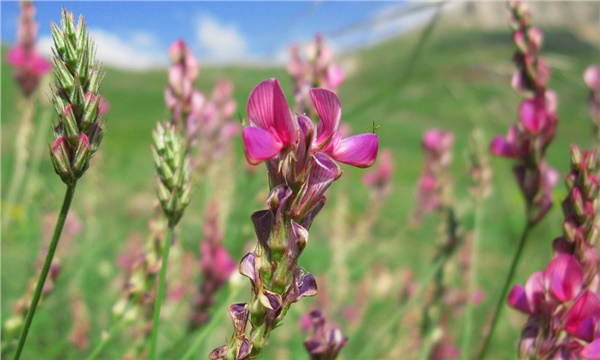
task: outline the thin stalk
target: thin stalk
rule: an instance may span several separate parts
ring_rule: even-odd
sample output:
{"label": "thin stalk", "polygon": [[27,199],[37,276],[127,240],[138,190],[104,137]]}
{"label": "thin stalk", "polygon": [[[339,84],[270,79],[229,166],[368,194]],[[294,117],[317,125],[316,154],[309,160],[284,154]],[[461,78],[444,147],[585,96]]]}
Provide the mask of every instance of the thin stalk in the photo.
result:
{"label": "thin stalk", "polygon": [[6,200],[6,204],[10,207],[9,215],[5,212],[2,225],[3,229],[7,228],[12,219],[17,200],[20,192],[27,166],[29,137],[33,129],[32,120],[35,110],[33,97],[26,98],[22,104],[23,112],[20,122],[20,126],[15,139],[15,162],[12,176]]}
{"label": "thin stalk", "polygon": [[532,223],[528,221],[523,231],[509,269],[509,272],[506,278],[502,289],[491,321],[489,330],[483,341],[481,346],[474,359],[478,360],[483,359],[496,326],[500,314],[504,306],[506,296],[513,277],[525,243],[529,233],[532,227]]}
{"label": "thin stalk", "polygon": [[42,157],[45,149],[47,149],[47,140],[48,130],[52,128],[50,127],[53,110],[49,107],[45,107],[45,108],[40,121],[36,127],[38,130],[33,143],[30,166],[25,177],[24,191],[21,203],[26,207],[35,193],[36,186],[39,181],[38,175]]}
{"label": "thin stalk", "polygon": [[66,219],[67,215],[69,211],[76,187],[76,182],[72,183],[74,184],[68,185],[54,231],[40,275],[38,279],[31,303],[27,313],[24,325],[19,340],[14,360],[18,360],[20,357],[38,304],[41,296],[45,281],[47,277]]}
{"label": "thin stalk", "polygon": [[167,235],[165,241],[160,275],[157,294],[154,311],[153,324],[151,339],[150,359],[156,359],[156,348],[158,333],[160,311],[164,294],[165,282],[168,258],[174,230],[174,226],[169,220]]}
{"label": "thin stalk", "polygon": [[355,358],[374,358],[372,351],[381,339],[385,338],[385,335],[389,333],[394,326],[402,317],[408,308],[412,307],[420,298],[427,286],[433,279],[444,265],[446,260],[442,257],[435,261],[429,269],[430,270],[423,279],[419,282],[420,286],[417,292],[402,306],[398,309],[380,329],[375,335],[371,337],[371,341],[364,346],[361,351],[357,354]]}
{"label": "thin stalk", "polygon": [[[202,330],[200,334],[189,348],[187,352],[183,355],[182,360],[189,360],[194,358],[198,353],[199,347],[203,344],[205,339],[208,335],[212,333],[217,324],[221,323],[222,318],[226,313],[226,311],[218,311],[213,317],[212,315],[206,326],[202,328]],[[232,303],[234,298],[239,294],[241,287],[237,287],[236,289],[231,291],[228,297],[223,304],[228,304]]]}
{"label": "thin stalk", "polygon": [[473,297],[477,287],[478,281],[478,264],[479,244],[483,207],[481,198],[476,198],[474,227],[472,233],[470,257],[470,264],[468,289],[463,331],[463,335],[460,354],[462,358],[469,359],[469,353],[471,345],[473,326],[473,314],[474,310],[473,301]]}
{"label": "thin stalk", "polygon": [[90,355],[87,360],[93,360],[97,358],[100,353],[101,353],[112,338],[116,332],[123,324],[125,320],[125,316],[123,316],[118,322],[114,324],[106,335],[96,347]]}

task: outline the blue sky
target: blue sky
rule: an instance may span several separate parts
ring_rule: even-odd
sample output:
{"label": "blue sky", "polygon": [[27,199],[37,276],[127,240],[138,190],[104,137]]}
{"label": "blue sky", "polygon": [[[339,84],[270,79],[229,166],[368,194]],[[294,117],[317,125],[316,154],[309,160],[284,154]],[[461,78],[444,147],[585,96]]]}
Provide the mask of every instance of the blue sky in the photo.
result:
{"label": "blue sky", "polygon": [[[424,21],[426,14],[382,21],[376,25],[356,26],[375,19],[384,18],[406,4],[402,2],[282,2],[196,2],[192,1],[178,2],[155,1],[151,2],[91,1],[68,2],[40,1],[36,3],[39,28],[39,48],[48,55],[51,42],[49,24],[60,20],[60,12],[63,5],[77,16],[83,14],[90,30],[98,45],[98,57],[107,65],[133,69],[142,69],[166,66],[168,62],[166,50],[173,41],[183,37],[200,61],[206,63],[284,63],[287,59],[287,49],[291,43],[307,44],[318,31],[325,36],[326,41],[339,51],[367,44],[395,34]],[[3,43],[13,44],[16,40],[16,31],[19,8],[18,2],[1,1],[1,38]]]}

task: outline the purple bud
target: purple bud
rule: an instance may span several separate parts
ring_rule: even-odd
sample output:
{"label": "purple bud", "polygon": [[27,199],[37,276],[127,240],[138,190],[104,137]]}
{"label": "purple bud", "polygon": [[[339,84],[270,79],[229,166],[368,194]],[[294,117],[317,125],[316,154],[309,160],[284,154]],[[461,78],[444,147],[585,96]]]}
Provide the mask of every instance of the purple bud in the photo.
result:
{"label": "purple bud", "polygon": [[274,312],[278,312],[280,309],[282,305],[282,299],[281,295],[278,294],[267,290],[263,290],[260,295],[259,298],[260,302],[267,308],[274,311]]}
{"label": "purple bud", "polygon": [[223,345],[213,350],[209,355],[209,359],[214,360],[225,360],[226,358],[226,353],[228,349],[228,345]]}
{"label": "purple bud", "polygon": [[273,226],[274,220],[273,213],[269,210],[262,210],[256,212],[252,214],[251,219],[254,224],[255,230],[256,235],[259,242],[264,249],[268,248],[268,244],[271,230]]}
{"label": "purple bud", "polygon": [[229,306],[229,312],[232,319],[237,336],[240,336],[245,333],[246,325],[248,320],[249,314],[249,307],[247,303],[240,303],[238,304],[233,304]]}
{"label": "purple bud", "polygon": [[256,280],[256,257],[255,253],[251,252],[243,257],[241,261],[239,266],[239,270],[240,274],[245,276],[249,278],[253,284]]}
{"label": "purple bud", "polygon": [[253,346],[253,345],[248,338],[247,338],[244,334],[242,342],[238,344],[236,358],[235,356],[235,360],[242,360],[249,359]]}

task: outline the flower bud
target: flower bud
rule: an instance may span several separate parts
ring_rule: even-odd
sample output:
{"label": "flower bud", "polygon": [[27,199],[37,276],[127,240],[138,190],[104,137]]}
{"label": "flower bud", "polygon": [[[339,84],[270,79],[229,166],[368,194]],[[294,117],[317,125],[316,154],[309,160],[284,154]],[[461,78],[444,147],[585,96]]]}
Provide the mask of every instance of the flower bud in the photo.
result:
{"label": "flower bud", "polygon": [[56,173],[60,176],[63,181],[70,183],[71,175],[71,168],[69,156],[70,152],[68,142],[64,136],[60,136],[53,144],[50,148],[50,154]]}
{"label": "flower bud", "polygon": [[73,164],[73,170],[76,176],[81,176],[87,169],[89,165],[89,157],[90,151],[89,153],[90,146],[88,137],[84,134],[82,134],[79,139],[78,145],[76,150],[74,159]]}

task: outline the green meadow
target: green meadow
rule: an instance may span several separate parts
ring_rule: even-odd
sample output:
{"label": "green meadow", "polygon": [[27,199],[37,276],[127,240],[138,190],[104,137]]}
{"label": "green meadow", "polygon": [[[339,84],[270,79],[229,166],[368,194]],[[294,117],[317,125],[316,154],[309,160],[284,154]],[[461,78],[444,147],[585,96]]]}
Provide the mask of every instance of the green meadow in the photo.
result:
{"label": "green meadow", "polygon": [[[344,174],[329,190],[327,204],[311,228],[309,242],[299,264],[314,274],[330,304],[351,306],[359,297],[366,306],[357,326],[347,326],[348,343],[340,357],[353,360],[366,349],[365,359],[402,358],[394,349],[410,341],[411,307],[400,317],[402,274],[411,268],[417,282],[428,274],[436,249],[436,215],[431,213],[420,226],[409,222],[415,205],[415,188],[424,158],[420,143],[424,131],[432,127],[451,130],[455,135],[452,170],[456,207],[462,233],[473,230],[475,212],[480,211],[478,270],[479,287],[484,291],[483,301],[475,307],[472,343],[477,344],[496,301],[524,223],[524,203],[512,173],[512,161],[487,155],[493,171],[491,195],[479,209],[474,209],[469,189],[467,143],[474,129],[482,129],[486,148],[495,134],[505,135],[509,126],[517,121],[517,109],[522,98],[509,86],[514,67],[511,61],[514,48],[509,30],[457,29],[441,24],[365,48],[340,54],[336,60],[348,74],[338,93],[343,107],[342,121],[351,125],[353,134],[371,131],[376,123],[381,149],[391,149],[394,157],[393,189],[372,228],[341,264],[335,262],[331,237],[352,233],[353,226],[370,213],[368,188],[360,182],[365,170],[343,166]],[[156,123],[169,118],[162,93],[167,81],[166,71],[128,72],[107,67],[101,92],[110,104],[104,141],[87,174],[79,182],[72,208],[84,224],[82,233],[58,246],[62,270],[52,294],[38,307],[23,359],[85,359],[112,325],[112,307],[121,298],[123,277],[116,261],[127,249],[127,240],[134,232],[146,238],[155,203],[154,166],[150,151],[151,133]],[[26,147],[32,158],[41,150],[39,168],[33,168],[22,184],[22,195],[18,203],[7,203],[6,194],[15,166],[15,139],[21,119],[20,95],[12,77],[12,68],[2,62],[1,105],[2,216],[13,220],[2,233],[2,323],[9,317],[14,301],[23,294],[49,239],[42,219],[59,208],[65,187],[54,171],[47,152],[52,133],[47,117],[55,121],[54,109],[43,100],[35,113],[33,130]],[[268,190],[263,164],[255,174],[246,171],[240,134],[234,138],[232,162],[210,179],[200,178],[191,203],[180,224],[175,246],[199,256],[207,201],[215,197],[224,205],[224,243],[237,262],[252,246],[255,234],[249,215],[263,208]],[[568,170],[570,144],[586,149],[594,144],[587,102],[588,92],[581,77],[585,67],[599,59],[600,49],[566,28],[543,29],[545,36],[542,52],[552,70],[550,87],[559,95],[557,134],[547,153],[547,162],[565,175]],[[237,285],[226,285],[219,294],[213,314],[217,318],[212,329],[187,333],[186,313],[191,305],[166,303],[173,315],[161,320],[159,349],[163,358],[180,358],[201,335],[195,358],[205,358],[212,349],[225,343],[232,332],[226,301],[241,302],[249,300],[249,284],[245,278]],[[207,95],[220,77],[232,79],[239,117],[245,120],[247,95],[263,79],[278,77],[289,101],[292,97],[292,82],[284,67],[203,66],[201,54],[197,54],[202,67],[196,86]],[[562,232],[560,203],[567,192],[561,182],[553,191],[555,207],[530,235],[514,280],[522,284],[532,272],[543,269],[552,255],[551,243]],[[264,359],[306,359],[298,319],[305,311],[324,300],[318,297],[295,303],[283,325],[274,333]],[[513,358],[525,316],[505,306],[489,350],[490,359]],[[90,347],[81,351],[67,341],[72,327],[71,297],[79,295],[89,309]],[[99,356],[103,359],[119,359],[127,348],[131,333],[124,327]],[[459,344],[464,335],[462,312],[449,319],[454,343]],[[339,265],[345,268],[349,281],[343,298],[334,290]],[[464,281],[449,278],[449,285],[466,288]],[[330,320],[345,326],[346,321],[331,314]],[[2,47],[2,59],[6,58],[7,47]],[[38,96],[46,98],[47,87]],[[41,147],[34,139],[44,138]]]}

